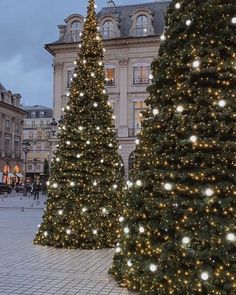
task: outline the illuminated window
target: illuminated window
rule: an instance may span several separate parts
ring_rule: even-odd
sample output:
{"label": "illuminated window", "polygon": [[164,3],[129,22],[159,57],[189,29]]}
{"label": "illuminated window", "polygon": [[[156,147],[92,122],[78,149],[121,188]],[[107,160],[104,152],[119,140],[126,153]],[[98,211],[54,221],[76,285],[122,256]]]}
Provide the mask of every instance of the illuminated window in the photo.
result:
{"label": "illuminated window", "polygon": [[148,32],[148,17],[144,15],[139,15],[136,19],[136,36],[147,36]]}
{"label": "illuminated window", "polygon": [[67,71],[67,88],[69,88],[73,78],[73,74],[74,70],[72,69],[71,69]]}
{"label": "illuminated window", "polygon": [[134,65],[133,70],[133,84],[149,84],[149,65],[143,64],[145,65]]}
{"label": "illuminated window", "polygon": [[106,65],[105,68],[105,72],[106,86],[115,86],[115,67],[111,65]]}
{"label": "illuminated window", "polygon": [[82,26],[80,22],[78,21],[74,21],[71,25],[71,33],[72,39],[74,42],[78,42],[80,39],[80,34],[82,31]]}
{"label": "illuminated window", "polygon": [[141,129],[142,119],[142,114],[140,113],[146,109],[146,105],[145,105],[144,101],[134,101],[133,106],[133,116],[134,114],[133,121],[133,127],[135,130],[135,134],[139,133],[140,129]]}
{"label": "illuminated window", "polygon": [[104,39],[108,39],[113,37],[114,25],[112,21],[109,20],[107,21],[103,24],[102,30],[102,34]]}

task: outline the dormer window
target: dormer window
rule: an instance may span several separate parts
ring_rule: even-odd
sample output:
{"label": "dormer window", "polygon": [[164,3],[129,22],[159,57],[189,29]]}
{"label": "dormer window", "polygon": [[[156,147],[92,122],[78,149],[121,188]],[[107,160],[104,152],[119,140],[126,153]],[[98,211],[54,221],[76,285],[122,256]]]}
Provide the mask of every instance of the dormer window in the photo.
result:
{"label": "dormer window", "polygon": [[80,39],[80,34],[82,31],[82,27],[81,22],[77,21],[74,21],[71,25],[71,31],[72,39],[74,42],[78,42]]}
{"label": "dormer window", "polygon": [[108,39],[113,37],[114,27],[114,23],[112,21],[108,20],[103,24],[102,30],[102,34],[104,39]]}
{"label": "dormer window", "polygon": [[147,36],[148,34],[148,17],[145,15],[139,15],[136,19],[136,36],[140,37],[141,36]]}

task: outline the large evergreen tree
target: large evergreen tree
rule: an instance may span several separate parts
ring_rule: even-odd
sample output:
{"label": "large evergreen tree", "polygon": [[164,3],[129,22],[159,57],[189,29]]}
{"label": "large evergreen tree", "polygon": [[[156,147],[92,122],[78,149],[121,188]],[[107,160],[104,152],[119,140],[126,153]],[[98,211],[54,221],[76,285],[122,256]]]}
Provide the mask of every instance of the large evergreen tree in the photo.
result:
{"label": "large evergreen tree", "polygon": [[94,5],[94,0],[89,0],[88,13],[85,23],[78,58],[75,63],[74,77],[70,89],[70,95],[63,122],[60,127],[59,144],[51,168],[50,185],[48,191],[48,200],[42,223],[38,230],[34,243],[44,245],[51,245],[57,247],[78,248],[95,249],[114,246],[117,236],[117,230],[119,226],[119,216],[122,209],[122,198],[124,182],[124,178],[121,159],[118,153],[118,145],[112,127],[112,115],[106,92],[103,59],[103,50],[100,34],[98,30]]}
{"label": "large evergreen tree", "polygon": [[168,12],[166,33],[161,36],[162,42],[158,59],[152,63],[153,84],[148,88],[150,95],[146,102],[149,108],[144,115],[143,131],[140,135],[140,142],[135,151],[135,161],[126,201],[125,213],[120,219],[123,229],[110,272],[122,284],[133,290],[140,290],[141,294],[154,295],[165,295],[169,294],[180,295],[197,294],[232,295],[236,293],[236,112],[236,2],[232,0],[183,0],[173,2]]}

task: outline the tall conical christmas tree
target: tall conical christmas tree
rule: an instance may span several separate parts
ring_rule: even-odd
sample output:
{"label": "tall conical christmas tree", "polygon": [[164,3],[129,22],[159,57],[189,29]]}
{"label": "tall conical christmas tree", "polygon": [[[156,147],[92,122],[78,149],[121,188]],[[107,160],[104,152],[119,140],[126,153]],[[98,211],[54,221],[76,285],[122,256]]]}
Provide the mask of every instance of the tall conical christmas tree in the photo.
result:
{"label": "tall conical christmas tree", "polygon": [[169,294],[180,295],[197,294],[232,295],[236,293],[236,112],[236,2],[232,0],[183,0],[174,2],[170,5],[166,32],[160,37],[163,41],[160,50],[159,58],[152,63],[153,82],[149,89],[150,96],[146,102],[149,108],[144,115],[143,129],[140,138],[140,142],[135,151],[136,156],[128,191],[124,216],[120,218],[124,230],[116,249],[111,274],[122,284],[133,290],[140,290],[140,294],[155,295],[165,295]]}
{"label": "tall conical christmas tree", "polygon": [[121,158],[118,153],[118,145],[112,127],[112,116],[105,87],[105,83],[103,59],[103,51],[100,34],[97,26],[94,0],[89,0],[88,12],[84,27],[81,46],[75,68],[74,75],[70,90],[70,95],[59,137],[59,143],[51,169],[50,185],[48,191],[48,200],[42,223],[39,228],[34,241],[36,244],[49,245],[56,247],[96,249],[113,246],[117,238],[117,230],[119,226],[119,217],[123,205],[122,198],[124,182],[124,178]]}

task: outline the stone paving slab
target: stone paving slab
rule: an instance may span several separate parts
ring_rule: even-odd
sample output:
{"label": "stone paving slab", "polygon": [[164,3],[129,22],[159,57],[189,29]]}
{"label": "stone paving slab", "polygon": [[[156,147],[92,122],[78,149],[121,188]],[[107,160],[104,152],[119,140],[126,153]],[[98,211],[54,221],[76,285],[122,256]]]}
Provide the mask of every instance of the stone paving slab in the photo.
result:
{"label": "stone paving slab", "polygon": [[[137,295],[138,293],[129,292],[125,289],[120,288],[112,278],[106,274],[111,264],[114,249],[104,249],[99,251],[58,249],[33,245],[32,242],[37,226],[41,222],[42,210],[45,200],[41,195],[39,201],[17,194],[11,196],[5,197],[0,196],[0,295],[16,295],[20,294],[31,295],[85,295],[89,294],[94,295],[126,295],[130,294]],[[20,211],[23,206],[25,211]]]}

